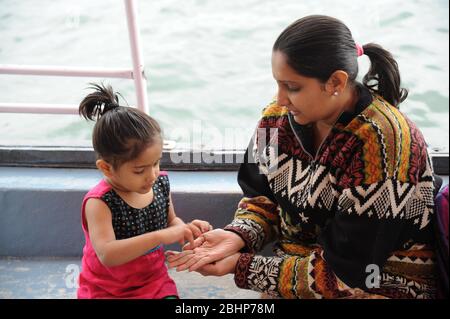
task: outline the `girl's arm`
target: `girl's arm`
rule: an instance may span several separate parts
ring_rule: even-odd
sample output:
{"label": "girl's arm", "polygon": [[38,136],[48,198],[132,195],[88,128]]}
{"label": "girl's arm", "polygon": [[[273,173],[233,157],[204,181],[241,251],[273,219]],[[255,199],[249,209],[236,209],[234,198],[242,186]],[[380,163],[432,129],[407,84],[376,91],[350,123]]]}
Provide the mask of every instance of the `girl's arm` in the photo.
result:
{"label": "girl's arm", "polygon": [[171,244],[177,242],[182,241],[185,235],[185,226],[183,222],[172,215],[169,208],[169,227],[161,230],[151,232],[130,238],[119,240],[116,239],[112,225],[112,216],[109,208],[102,200],[92,198],[87,201],[85,208],[85,213],[90,239],[98,257],[105,266],[109,267],[121,265],[137,258],[143,255],[151,249],[160,244]]}
{"label": "girl's arm", "polygon": [[185,224],[180,218],[176,216],[174,208],[172,198],[170,193],[169,198],[169,203],[168,222],[168,227],[178,225]]}

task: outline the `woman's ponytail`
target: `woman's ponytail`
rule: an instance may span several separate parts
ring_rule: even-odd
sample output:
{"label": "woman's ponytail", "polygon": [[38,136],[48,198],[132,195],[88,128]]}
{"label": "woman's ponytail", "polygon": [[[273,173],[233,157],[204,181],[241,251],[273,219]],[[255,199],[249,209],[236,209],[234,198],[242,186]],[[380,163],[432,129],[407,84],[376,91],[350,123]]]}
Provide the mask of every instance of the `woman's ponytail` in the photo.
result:
{"label": "woman's ponytail", "polygon": [[373,92],[378,94],[381,96],[392,105],[398,108],[398,105],[406,99],[408,95],[407,89],[400,87],[400,74],[397,63],[390,52],[384,49],[379,45],[372,43],[370,43],[363,46],[364,54],[369,57],[371,64],[370,69],[363,79],[363,84]]}
{"label": "woman's ponytail", "polygon": [[79,106],[79,114],[85,118],[93,121],[97,120],[107,112],[111,110],[119,107],[117,93],[116,95],[110,85],[104,86],[103,84],[99,85],[94,83],[90,83],[91,86],[88,88],[96,90],[94,92],[86,96],[81,102]]}

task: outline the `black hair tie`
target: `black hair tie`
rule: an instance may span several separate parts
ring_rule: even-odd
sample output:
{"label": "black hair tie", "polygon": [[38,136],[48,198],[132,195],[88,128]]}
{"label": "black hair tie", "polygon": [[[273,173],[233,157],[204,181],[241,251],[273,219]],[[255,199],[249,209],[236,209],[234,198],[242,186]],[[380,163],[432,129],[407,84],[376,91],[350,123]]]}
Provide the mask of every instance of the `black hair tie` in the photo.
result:
{"label": "black hair tie", "polygon": [[116,108],[120,107],[120,105],[114,102],[109,102],[111,103],[105,104],[104,108],[104,112],[106,112],[110,110],[112,110]]}

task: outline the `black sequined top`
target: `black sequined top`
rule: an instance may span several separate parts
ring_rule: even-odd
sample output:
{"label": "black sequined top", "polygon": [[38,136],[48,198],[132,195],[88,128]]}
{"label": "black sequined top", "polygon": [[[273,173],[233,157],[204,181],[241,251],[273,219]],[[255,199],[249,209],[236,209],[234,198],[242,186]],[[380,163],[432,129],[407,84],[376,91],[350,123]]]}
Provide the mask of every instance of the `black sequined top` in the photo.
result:
{"label": "black sequined top", "polygon": [[169,180],[167,175],[160,175],[153,186],[153,201],[146,207],[138,209],[130,206],[112,189],[103,195],[101,198],[111,210],[113,228],[115,233],[116,239],[124,239],[136,236],[149,232],[166,228],[168,223],[169,196],[170,192],[170,187]]}

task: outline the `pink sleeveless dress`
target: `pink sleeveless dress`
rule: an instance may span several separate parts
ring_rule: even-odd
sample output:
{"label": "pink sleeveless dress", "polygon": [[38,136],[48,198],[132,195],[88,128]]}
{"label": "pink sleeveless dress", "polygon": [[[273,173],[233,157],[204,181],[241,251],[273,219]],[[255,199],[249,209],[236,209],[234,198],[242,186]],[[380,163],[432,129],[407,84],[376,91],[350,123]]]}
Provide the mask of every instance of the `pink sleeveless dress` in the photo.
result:
{"label": "pink sleeveless dress", "polygon": [[97,298],[124,298],[157,299],[173,296],[178,297],[178,293],[174,281],[169,277],[165,260],[163,247],[159,246],[151,250],[146,254],[123,265],[107,267],[101,263],[90,241],[85,214],[85,206],[88,199],[95,198],[103,200],[111,210],[114,230],[117,239],[123,239],[128,238],[167,227],[170,187],[167,175],[163,172],[153,186],[154,198],[153,203],[142,209],[137,209],[130,206],[124,201],[120,197],[104,179],[85,195],[82,206],[82,226],[86,241],[83,249],[82,268],[79,278],[79,287],[77,294],[78,299]]}

